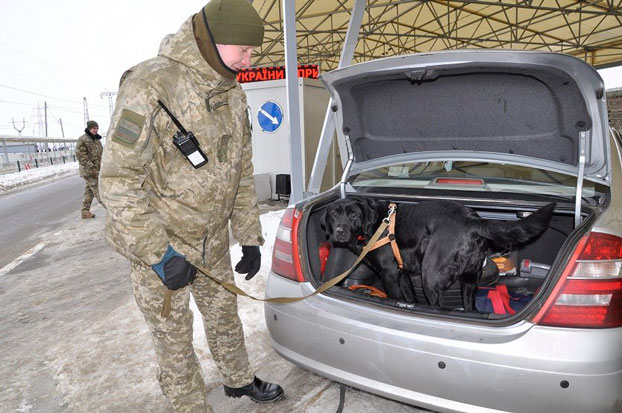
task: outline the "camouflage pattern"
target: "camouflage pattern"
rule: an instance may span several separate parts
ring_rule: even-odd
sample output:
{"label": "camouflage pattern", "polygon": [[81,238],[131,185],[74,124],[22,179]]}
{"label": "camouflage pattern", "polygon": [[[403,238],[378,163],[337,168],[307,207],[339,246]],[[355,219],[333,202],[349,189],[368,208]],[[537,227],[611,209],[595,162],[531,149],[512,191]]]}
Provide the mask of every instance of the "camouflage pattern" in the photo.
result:
{"label": "camouflage pattern", "polygon": [[99,196],[98,187],[98,177],[85,177],[86,184],[84,193],[84,197],[81,211],[89,211],[94,197],[98,197],[97,198],[101,205],[102,202]]}
{"label": "camouflage pattern", "polygon": [[[164,39],[158,57],[139,64],[126,73],[119,91],[104,153],[99,183],[102,198],[109,211],[105,232],[107,240],[119,252],[133,261],[150,265],[159,262],[169,244],[178,252],[186,255],[189,260],[208,267],[221,258],[229,248],[227,227],[230,220],[234,237],[243,245],[263,245],[254,188],[251,137],[246,112],[247,102],[240,85],[234,80],[225,79],[209,66],[200,54],[192,33],[191,19],[187,19],[177,34]],[[201,168],[195,170],[171,140],[177,128],[156,102],[162,100],[186,129],[193,132],[209,161]]]}
{"label": "camouflage pattern", "polygon": [[80,176],[84,178],[86,182],[82,207],[81,211],[89,211],[94,197],[97,197],[98,201],[102,204],[98,190],[98,177],[101,163],[103,148],[101,143],[101,139],[94,139],[90,137],[85,133],[78,138],[75,149],[75,154],[79,164],[79,170]]}
{"label": "camouflage pattern", "polygon": [[[238,83],[223,77],[202,58],[193,36],[190,17],[175,35],[167,36],[161,44],[159,56],[137,65],[123,75],[103,157],[99,181],[100,193],[108,211],[104,236],[112,247],[131,260],[135,297],[152,331],[161,372],[159,378],[164,393],[178,411],[205,411],[205,387],[192,345],[192,315],[188,308],[189,292],[193,295],[203,316],[210,349],[225,384],[231,387],[243,387],[254,379],[249,365],[235,296],[199,274],[193,285],[174,292],[171,312],[167,319],[159,318],[166,288],[149,265],[160,262],[168,243],[191,262],[212,270],[217,277],[234,282],[229,255],[229,222],[235,238],[243,245],[263,245],[253,178],[251,137],[246,112],[246,99]],[[193,132],[209,162],[195,170],[171,139],[178,129],[156,102],[162,100],[187,130]]]}
{"label": "camouflage pattern", "polygon": [[[198,277],[191,286],[173,292],[171,304],[171,314],[166,318],[160,317],[166,288],[154,274],[152,269],[139,264],[131,264],[131,274],[135,299],[144,316],[151,331],[160,369],[157,377],[163,392],[177,411],[186,412],[200,412],[211,411],[206,401],[206,391],[200,366],[192,345],[193,314],[189,307],[190,291],[203,317],[203,323],[210,350],[227,386],[240,387],[253,381],[253,374],[250,369],[244,341],[242,327],[237,312],[237,297],[206,277]],[[212,274],[229,282],[234,282],[228,252],[212,268]]]}
{"label": "camouflage pattern", "polygon": [[102,156],[103,148],[101,143],[101,139],[93,139],[85,133],[78,138],[75,149],[75,154],[79,164],[79,172],[81,177],[98,177],[99,173]]}

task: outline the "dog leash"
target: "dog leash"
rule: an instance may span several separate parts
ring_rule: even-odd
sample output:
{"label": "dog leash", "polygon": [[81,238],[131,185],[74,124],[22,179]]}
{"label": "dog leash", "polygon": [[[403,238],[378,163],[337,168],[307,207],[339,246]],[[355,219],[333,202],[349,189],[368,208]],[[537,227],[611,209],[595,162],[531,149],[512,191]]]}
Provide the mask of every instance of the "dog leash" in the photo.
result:
{"label": "dog leash", "polygon": [[395,258],[400,269],[403,269],[403,260],[400,253],[399,248],[396,241],[395,232],[395,224],[397,205],[394,203],[389,203],[389,215],[388,213],[389,224],[387,233],[386,237],[385,237],[377,241],[372,248],[372,250],[380,247],[390,243]]}
{"label": "dog leash", "polygon": [[[286,297],[260,298],[254,297],[238,287],[236,285],[219,280],[211,274],[209,270],[201,266],[195,265],[197,270],[232,293],[240,296],[244,296],[256,301],[285,304],[300,301],[321,293],[332,287],[347,277],[350,273],[363,259],[371,250],[389,224],[392,213],[390,210],[388,217],[383,220],[378,228],[350,268],[336,277],[324,283],[312,293],[308,295],[300,297]],[[172,290],[167,289],[164,300],[162,310],[160,315],[165,318],[169,315],[171,308]]]}

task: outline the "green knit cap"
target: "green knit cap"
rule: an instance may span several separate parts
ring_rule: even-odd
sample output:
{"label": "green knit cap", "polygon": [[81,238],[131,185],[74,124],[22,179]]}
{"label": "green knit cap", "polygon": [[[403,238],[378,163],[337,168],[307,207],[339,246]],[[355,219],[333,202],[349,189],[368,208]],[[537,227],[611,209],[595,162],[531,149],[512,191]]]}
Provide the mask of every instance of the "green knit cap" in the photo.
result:
{"label": "green knit cap", "polygon": [[249,46],[260,46],[263,42],[264,28],[264,24],[261,18],[255,9],[248,0],[211,0],[203,9],[211,33],[215,43],[220,44],[240,45]]}
{"label": "green knit cap", "polygon": [[97,122],[93,121],[94,120],[89,120],[87,123],[87,129],[89,129],[90,130],[91,128],[98,127],[98,126]]}

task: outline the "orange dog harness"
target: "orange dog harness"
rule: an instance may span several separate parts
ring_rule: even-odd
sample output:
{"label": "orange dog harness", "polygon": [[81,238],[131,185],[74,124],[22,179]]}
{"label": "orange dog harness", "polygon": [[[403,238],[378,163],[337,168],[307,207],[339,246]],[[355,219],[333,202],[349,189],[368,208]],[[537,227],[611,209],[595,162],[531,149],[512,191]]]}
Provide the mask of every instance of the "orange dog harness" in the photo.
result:
{"label": "orange dog harness", "polygon": [[387,235],[376,242],[370,251],[376,249],[389,243],[391,244],[391,247],[399,268],[403,270],[403,262],[397,243],[395,239],[395,223],[396,211],[397,207],[395,203],[390,203],[388,217],[384,219],[386,223],[388,219],[389,224],[387,228]]}

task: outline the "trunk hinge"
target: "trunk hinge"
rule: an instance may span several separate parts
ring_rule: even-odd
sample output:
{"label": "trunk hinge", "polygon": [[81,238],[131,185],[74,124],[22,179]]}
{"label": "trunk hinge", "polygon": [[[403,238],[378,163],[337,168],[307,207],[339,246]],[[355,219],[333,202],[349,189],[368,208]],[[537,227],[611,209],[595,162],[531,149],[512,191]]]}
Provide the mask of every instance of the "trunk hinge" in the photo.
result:
{"label": "trunk hinge", "polygon": [[580,131],[579,134],[579,160],[577,180],[575,202],[575,228],[579,226],[581,222],[582,191],[585,168],[586,158],[586,153],[587,131]]}

